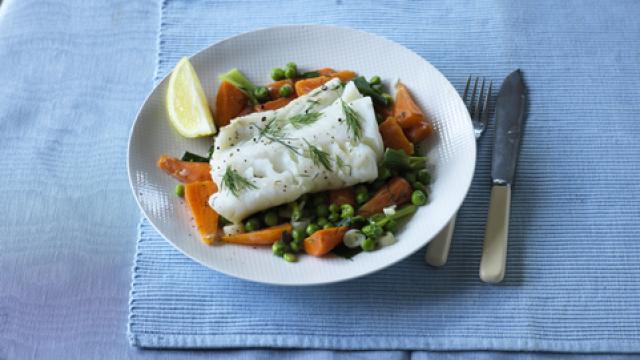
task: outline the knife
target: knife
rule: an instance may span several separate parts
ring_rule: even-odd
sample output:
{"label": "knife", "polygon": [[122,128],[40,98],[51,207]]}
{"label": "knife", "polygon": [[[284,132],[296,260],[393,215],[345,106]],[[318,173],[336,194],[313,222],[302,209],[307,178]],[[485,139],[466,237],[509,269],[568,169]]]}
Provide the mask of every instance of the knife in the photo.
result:
{"label": "knife", "polygon": [[479,274],[482,281],[492,283],[497,283],[503,280],[505,274],[509,221],[511,190],[514,178],[521,136],[522,126],[525,118],[526,98],[526,89],[520,69],[510,74],[504,81],[497,97],[495,110],[496,124],[491,173],[493,183]]}

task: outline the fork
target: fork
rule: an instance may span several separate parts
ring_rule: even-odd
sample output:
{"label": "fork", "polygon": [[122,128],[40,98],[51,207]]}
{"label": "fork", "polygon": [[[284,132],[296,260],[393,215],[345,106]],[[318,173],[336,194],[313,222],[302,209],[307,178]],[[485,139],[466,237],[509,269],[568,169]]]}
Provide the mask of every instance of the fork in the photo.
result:
{"label": "fork", "polygon": [[[472,76],[470,75],[467,79],[462,99],[470,115],[475,134],[476,141],[481,137],[487,127],[488,119],[488,105],[491,95],[492,85],[492,81],[489,81],[488,88],[486,96],[484,96],[485,84],[485,79],[482,78],[479,95],[476,99],[476,94],[480,78],[475,76],[471,97],[467,101],[467,97],[471,84]],[[434,238],[428,245],[425,257],[426,262],[432,266],[438,267],[444,265],[447,261],[457,215],[456,213],[449,222]]]}

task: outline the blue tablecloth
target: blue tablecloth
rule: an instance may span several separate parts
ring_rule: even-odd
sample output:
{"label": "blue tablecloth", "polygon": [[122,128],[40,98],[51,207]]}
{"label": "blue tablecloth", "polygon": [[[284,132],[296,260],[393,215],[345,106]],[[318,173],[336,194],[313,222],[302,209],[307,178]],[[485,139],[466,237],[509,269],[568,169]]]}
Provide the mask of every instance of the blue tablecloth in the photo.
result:
{"label": "blue tablecloth", "polygon": [[[564,350],[620,352],[637,351],[640,329],[638,267],[639,161],[638,83],[640,79],[638,4],[633,2],[545,3],[388,3],[371,6],[356,2],[288,4],[164,1],[160,40],[158,44],[159,2],[67,3],[6,0],[0,7],[0,80],[0,135],[1,161],[0,252],[0,359],[38,357],[96,358],[210,356],[206,353],[146,352],[123,350],[126,281],[137,212],[127,185],[124,164],[127,133],[136,109],[152,85],[156,51],[160,51],[162,73],[177,57],[228,35],[276,23],[312,22],[337,23],[375,32],[403,43],[433,62],[459,87],[469,71],[498,80],[516,65],[524,69],[531,92],[532,104],[523,144],[522,158],[514,200],[514,228],[519,229],[511,240],[509,272],[505,286],[478,285],[476,275],[484,211],[474,212],[474,206],[485,207],[487,179],[479,179],[463,211],[449,266],[439,272],[422,268],[419,255],[398,266],[422,272],[424,283],[418,290],[431,296],[426,301],[442,313],[421,331],[442,330],[446,336],[470,324],[501,324],[506,335],[510,320],[522,326],[513,347],[544,349],[549,343],[525,340],[533,332],[560,345],[573,338],[598,339]],[[493,358],[532,358],[530,354],[478,352],[366,352],[226,350],[214,353],[222,358],[344,358],[348,357],[404,359]],[[495,300],[495,317],[482,320],[480,312],[455,317],[468,299],[482,301]],[[140,282],[141,310],[145,299],[165,299],[149,292],[149,282]],[[215,277],[183,259],[188,276]],[[398,304],[408,311],[426,312],[416,299]],[[391,271],[362,280],[376,286],[375,277],[404,281]],[[139,261],[148,253],[151,267],[162,262],[152,252],[140,251]],[[491,132],[480,147],[480,157],[486,159]],[[568,354],[535,354],[536,358],[567,358]],[[147,245],[158,245],[161,251],[173,251],[150,237]],[[487,172],[487,160],[479,162],[478,173]],[[519,318],[504,317],[517,309]],[[165,310],[168,303],[156,303]],[[159,324],[168,317],[158,316]]]}

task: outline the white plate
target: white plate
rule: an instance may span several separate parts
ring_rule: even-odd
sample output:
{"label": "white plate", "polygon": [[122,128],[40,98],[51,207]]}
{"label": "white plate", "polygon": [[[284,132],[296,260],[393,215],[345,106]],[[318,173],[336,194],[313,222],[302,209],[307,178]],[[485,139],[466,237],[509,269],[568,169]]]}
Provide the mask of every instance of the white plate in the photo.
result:
{"label": "white plate", "polygon": [[387,84],[399,78],[409,87],[416,100],[435,125],[436,134],[432,140],[423,145],[435,170],[429,204],[422,207],[400,231],[397,244],[373,252],[360,254],[350,261],[339,258],[318,258],[302,255],[298,263],[288,263],[272,255],[270,248],[257,248],[226,244],[206,247],[200,240],[182,200],[174,194],[175,180],[156,168],[156,161],[162,153],[179,157],[186,150],[206,155],[209,143],[207,139],[184,139],[168,123],[164,102],[167,78],[158,84],[142,106],[130,134],[128,157],[128,168],[130,183],[136,200],[143,212],[162,236],[179,250],[196,261],[210,268],[235,277],[258,282],[286,285],[305,285],[335,282],[358,277],[386,267],[412,254],[433,238],[459,208],[469,188],[475,167],[476,148],[470,119],[463,103],[453,87],[441,73],[423,58],[399,44],[371,34],[351,29],[324,25],[300,25],[270,28],[239,35],[210,46],[190,58],[199,75],[209,102],[213,107],[218,84],[217,75],[234,67],[238,68],[257,84],[268,83],[270,69],[294,60],[300,69],[307,70],[328,66],[337,69],[352,69],[365,76],[379,75]]}

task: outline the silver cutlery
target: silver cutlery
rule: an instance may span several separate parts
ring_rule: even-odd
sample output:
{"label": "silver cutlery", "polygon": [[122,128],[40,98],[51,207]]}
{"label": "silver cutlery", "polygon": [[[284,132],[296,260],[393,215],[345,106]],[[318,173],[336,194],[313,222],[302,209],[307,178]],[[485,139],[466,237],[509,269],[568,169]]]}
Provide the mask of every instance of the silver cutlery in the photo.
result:
{"label": "silver cutlery", "polygon": [[496,283],[503,280],[505,273],[510,209],[511,189],[514,179],[523,123],[525,118],[526,98],[526,88],[522,78],[521,71],[518,69],[510,74],[504,81],[500,89],[496,102],[496,125],[491,172],[493,184],[492,188],[479,274],[482,281],[492,283]]}
{"label": "silver cutlery", "polygon": [[[476,95],[480,78],[477,76],[473,82],[473,87],[471,93],[471,97],[467,99],[471,84],[472,76],[468,76],[462,98],[470,114],[476,140],[478,140],[484,132],[487,126],[489,111],[488,104],[491,97],[492,84],[489,80],[486,96],[484,95],[485,87],[485,79],[482,77],[479,94],[476,99]],[[426,262],[430,265],[438,267],[444,265],[447,261],[457,214],[454,214],[449,223],[435,237],[428,245],[425,257]]]}

